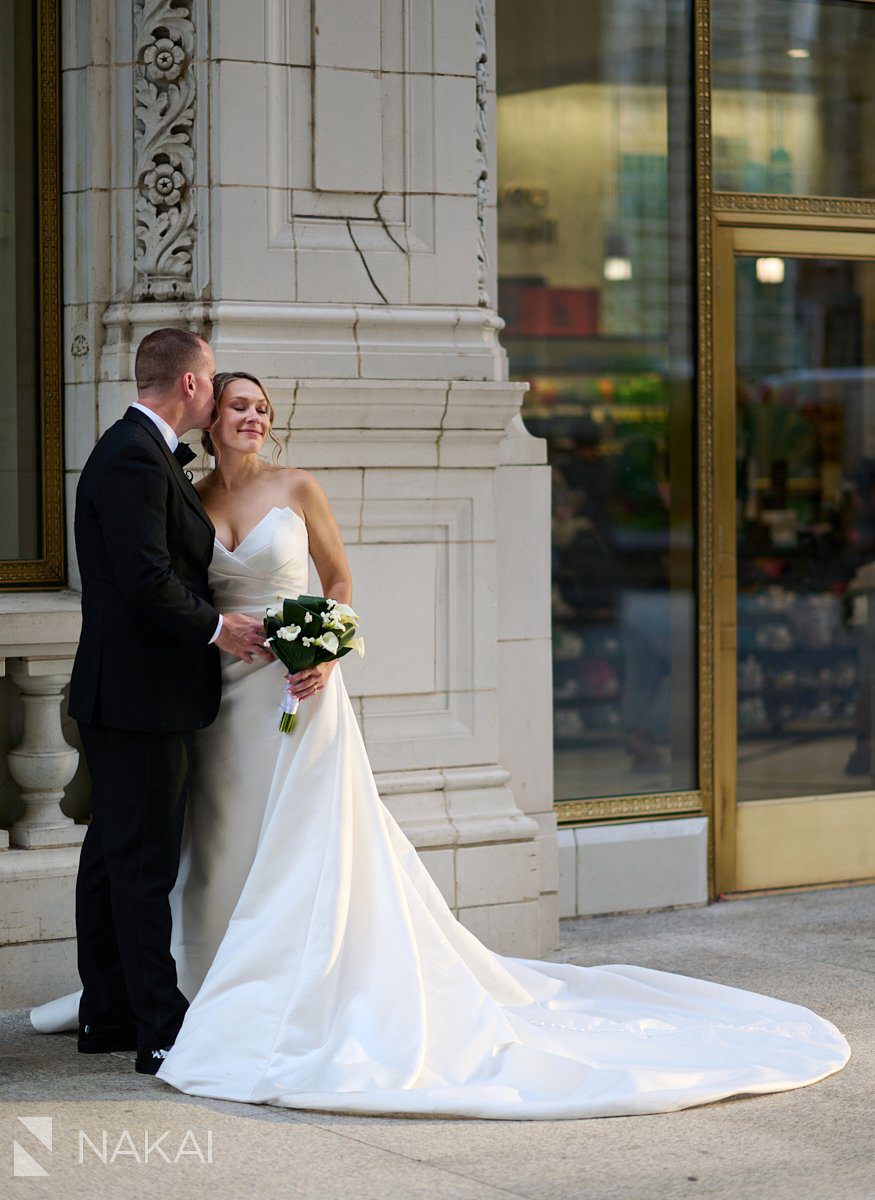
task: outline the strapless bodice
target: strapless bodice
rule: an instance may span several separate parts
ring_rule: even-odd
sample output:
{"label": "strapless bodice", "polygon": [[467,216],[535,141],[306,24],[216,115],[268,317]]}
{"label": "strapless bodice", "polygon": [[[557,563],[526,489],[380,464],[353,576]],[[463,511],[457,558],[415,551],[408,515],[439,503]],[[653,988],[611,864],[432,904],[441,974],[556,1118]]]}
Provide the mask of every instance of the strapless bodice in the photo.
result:
{"label": "strapless bodice", "polygon": [[209,580],[215,604],[220,612],[240,612],[263,618],[265,609],[275,603],[278,595],[294,597],[307,592],[309,577],[309,545],[306,523],[300,515],[289,507],[274,507],[253,527],[234,550],[230,552],[217,538],[209,571]]}

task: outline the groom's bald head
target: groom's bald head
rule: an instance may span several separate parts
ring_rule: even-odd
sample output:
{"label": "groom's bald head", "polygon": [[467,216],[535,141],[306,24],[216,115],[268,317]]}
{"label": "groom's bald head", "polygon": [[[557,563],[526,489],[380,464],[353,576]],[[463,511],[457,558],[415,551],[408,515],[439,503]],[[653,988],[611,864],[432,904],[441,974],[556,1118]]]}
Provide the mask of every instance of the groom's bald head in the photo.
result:
{"label": "groom's bald head", "polygon": [[190,372],[195,375],[201,372],[205,363],[208,346],[204,339],[189,330],[174,328],[160,328],[145,336],[139,344],[135,362],[135,376],[138,394],[168,392],[183,374]]}

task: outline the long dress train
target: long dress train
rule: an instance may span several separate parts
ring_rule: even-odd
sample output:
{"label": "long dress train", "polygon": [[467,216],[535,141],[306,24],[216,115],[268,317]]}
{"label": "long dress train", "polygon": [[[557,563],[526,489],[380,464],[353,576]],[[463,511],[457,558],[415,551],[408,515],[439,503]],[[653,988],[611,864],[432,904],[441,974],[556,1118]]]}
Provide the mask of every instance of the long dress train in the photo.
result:
{"label": "long dress train", "polygon": [[[834,1025],[802,1006],[711,982],[625,964],[583,968],[492,953],[456,919],[414,849],[379,797],[339,667],[324,690],[300,705],[298,728],[289,736],[275,729],[283,672],[278,665],[227,660],[224,668],[222,709],[216,722],[198,735],[195,779],[186,817],[181,873],[171,899],[180,987],[192,1001],[177,1040],[157,1076],[186,1094],[323,1111],[526,1119],[598,1117],[671,1111],[740,1094],[775,1092],[809,1085],[840,1069],[849,1058],[849,1045]],[[292,508],[273,508],[232,553],[217,542],[210,578],[219,609],[261,614],[277,596],[307,591],[308,547],[305,523]],[[32,1011],[33,1023],[43,1030],[74,1027],[78,993]]]}

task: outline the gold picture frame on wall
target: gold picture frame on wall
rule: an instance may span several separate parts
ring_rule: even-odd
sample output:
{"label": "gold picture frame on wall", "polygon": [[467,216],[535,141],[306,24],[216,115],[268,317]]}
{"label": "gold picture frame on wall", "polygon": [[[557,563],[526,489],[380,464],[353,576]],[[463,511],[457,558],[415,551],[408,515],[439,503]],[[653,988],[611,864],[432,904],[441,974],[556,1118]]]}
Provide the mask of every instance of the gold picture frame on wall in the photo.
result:
{"label": "gold picture frame on wall", "polygon": [[59,0],[37,0],[35,11],[35,88],[36,174],[38,358],[37,369],[39,415],[39,457],[40,465],[39,514],[41,556],[37,558],[0,562],[0,591],[61,589],[65,584],[65,518],[64,513],[61,246],[60,96]]}

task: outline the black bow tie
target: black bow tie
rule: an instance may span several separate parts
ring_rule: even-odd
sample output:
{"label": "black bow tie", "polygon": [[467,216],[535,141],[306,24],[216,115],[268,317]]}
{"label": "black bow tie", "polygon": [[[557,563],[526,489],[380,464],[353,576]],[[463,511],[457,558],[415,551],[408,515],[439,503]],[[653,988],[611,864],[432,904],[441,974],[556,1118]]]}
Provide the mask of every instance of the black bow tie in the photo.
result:
{"label": "black bow tie", "polygon": [[188,444],[180,441],[173,453],[174,456],[183,468],[192,460],[196,459],[197,455]]}

